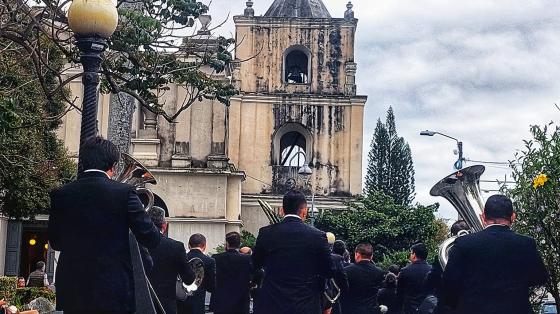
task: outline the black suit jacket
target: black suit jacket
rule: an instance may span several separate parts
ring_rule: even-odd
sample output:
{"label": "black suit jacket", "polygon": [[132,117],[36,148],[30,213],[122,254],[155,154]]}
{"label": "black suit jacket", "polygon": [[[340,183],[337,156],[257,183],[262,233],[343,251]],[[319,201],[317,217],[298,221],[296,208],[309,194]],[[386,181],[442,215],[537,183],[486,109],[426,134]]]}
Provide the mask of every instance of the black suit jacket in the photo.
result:
{"label": "black suit jacket", "polygon": [[105,174],[97,172],[81,173],[77,180],[51,192],[51,204],[48,231],[50,245],[54,250],[61,251],[56,272],[57,308],[67,311],[135,311],[134,285],[129,242],[129,228],[133,232],[139,243],[148,248],[153,248],[160,242],[161,236],[145,212],[134,187],[111,180]]}
{"label": "black suit jacket", "polygon": [[176,292],[176,287],[177,277],[180,276],[183,282],[188,285],[192,283],[195,278],[192,270],[188,263],[185,247],[183,243],[169,238],[163,237],[159,245],[149,251],[153,261],[153,267],[148,276],[154,289],[167,314],[173,314],[177,313]]}
{"label": "black suit jacket", "polygon": [[529,287],[543,285],[547,280],[547,273],[542,260],[537,250],[536,243],[532,238],[516,234],[505,226],[491,226],[482,231],[458,238],[451,250],[449,260],[443,275],[443,283],[444,303],[452,306],[458,314],[476,313],[483,314],[507,313],[512,314],[526,314],[529,310]]}
{"label": "black suit jacket", "polygon": [[187,299],[182,306],[186,309],[185,313],[196,314],[205,314],[205,302],[206,292],[213,292],[215,285],[215,280],[216,266],[215,261],[213,258],[206,255],[201,251],[197,249],[191,249],[187,254],[187,260],[190,260],[195,257],[199,258],[203,261],[204,267],[204,278],[199,289],[195,292],[193,296],[187,298]]}
{"label": "black suit jacket", "polygon": [[255,314],[293,313],[304,314],[321,313],[321,295],[324,290],[324,279],[333,277],[334,271],[330,255],[330,251],[325,233],[303,223],[298,217],[287,217],[280,223],[260,228],[253,255],[253,264],[255,268],[265,267],[265,275],[263,285],[259,292],[259,296],[255,305]]}
{"label": "black suit jacket", "polygon": [[[349,286],[347,275],[344,268],[344,259],[342,256],[335,254],[331,254],[331,259],[333,264],[334,270],[334,279],[337,285],[340,289],[342,295],[348,292]],[[332,303],[332,307],[331,314],[338,314],[342,313],[340,298],[333,304]]]}
{"label": "black suit jacket", "polygon": [[425,261],[416,261],[401,270],[398,276],[397,287],[397,293],[402,304],[403,314],[412,313],[416,313],[416,310],[425,298],[428,295],[424,285],[426,276],[431,271],[431,266]]}
{"label": "black suit jacket", "polygon": [[343,294],[342,303],[342,313],[365,314],[378,313],[377,300],[377,294],[383,283],[385,272],[379,268],[371,261],[362,261],[360,262],[346,267],[345,270],[348,278],[349,288],[348,293]]}
{"label": "black suit jacket", "polygon": [[216,263],[216,286],[211,297],[210,309],[214,312],[219,313],[244,314],[248,314],[250,297],[249,293],[251,278],[253,271],[251,256],[247,255],[241,254],[236,250],[229,250],[223,253],[212,255]]}

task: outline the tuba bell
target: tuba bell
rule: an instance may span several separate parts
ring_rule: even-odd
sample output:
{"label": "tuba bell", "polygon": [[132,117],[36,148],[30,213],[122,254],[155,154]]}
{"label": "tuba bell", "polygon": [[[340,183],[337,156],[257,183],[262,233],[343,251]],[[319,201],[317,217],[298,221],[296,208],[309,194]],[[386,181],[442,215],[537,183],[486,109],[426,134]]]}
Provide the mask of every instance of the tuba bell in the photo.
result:
{"label": "tuba bell", "polygon": [[447,263],[450,251],[457,237],[483,230],[483,225],[481,216],[484,208],[483,201],[480,190],[480,176],[485,172],[485,167],[481,165],[476,165],[459,170],[444,178],[431,188],[430,195],[443,197],[449,201],[455,208],[460,216],[471,229],[467,232],[461,232],[456,236],[449,238],[440,245],[438,255],[439,261],[444,270]]}
{"label": "tuba bell", "polygon": [[121,158],[123,165],[123,169],[121,173],[117,176],[115,180],[119,182],[135,186],[138,194],[142,194],[146,195],[148,199],[148,203],[145,207],[145,211],[149,209],[153,206],[154,202],[154,197],[153,193],[149,189],[145,188],[145,184],[152,184],[156,185],[157,181],[152,173],[145,167],[139,162],[129,155],[125,153],[121,153]]}
{"label": "tuba bell", "polygon": [[189,266],[192,270],[195,275],[195,281],[189,285],[182,283],[184,291],[187,296],[193,296],[194,294],[202,284],[205,274],[203,261],[199,258],[196,257],[189,260],[188,263]]}

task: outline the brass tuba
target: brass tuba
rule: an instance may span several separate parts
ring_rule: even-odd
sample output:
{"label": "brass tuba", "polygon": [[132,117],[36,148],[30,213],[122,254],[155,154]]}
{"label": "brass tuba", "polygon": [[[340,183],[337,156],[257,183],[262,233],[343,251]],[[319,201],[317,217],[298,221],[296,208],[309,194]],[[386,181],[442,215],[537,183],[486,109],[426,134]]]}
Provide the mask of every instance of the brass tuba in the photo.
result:
{"label": "brass tuba", "polygon": [[156,185],[157,181],[152,173],[145,167],[139,162],[129,155],[125,153],[121,153],[121,158],[123,165],[123,171],[119,174],[115,180],[119,182],[135,186],[138,194],[145,194],[148,199],[148,203],[145,207],[145,211],[149,209],[153,206],[154,202],[154,197],[153,193],[149,189],[145,188],[145,184],[152,184]]}
{"label": "brass tuba", "polygon": [[[485,172],[485,167],[481,165],[476,165],[459,170],[444,178],[431,188],[430,195],[443,197],[449,201],[455,208],[462,219],[466,222],[470,229],[470,232],[477,232],[483,230],[483,225],[481,216],[484,208],[483,201],[480,190],[480,176]],[[438,255],[441,266],[444,270],[449,256],[449,252],[453,245],[456,238],[469,232],[463,232],[456,236],[449,238],[440,245]]]}
{"label": "brass tuba", "polygon": [[187,296],[193,296],[202,284],[205,274],[203,261],[199,258],[196,257],[189,260],[188,264],[192,270],[195,275],[195,281],[189,285],[182,283],[183,288]]}

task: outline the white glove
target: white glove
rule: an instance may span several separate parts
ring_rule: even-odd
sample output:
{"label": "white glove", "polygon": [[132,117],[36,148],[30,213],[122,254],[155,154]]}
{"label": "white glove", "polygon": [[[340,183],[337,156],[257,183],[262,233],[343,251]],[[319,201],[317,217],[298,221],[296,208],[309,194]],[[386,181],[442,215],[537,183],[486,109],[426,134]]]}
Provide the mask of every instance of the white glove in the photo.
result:
{"label": "white glove", "polygon": [[380,308],[380,312],[383,314],[388,312],[388,307],[384,305],[380,305],[379,308]]}

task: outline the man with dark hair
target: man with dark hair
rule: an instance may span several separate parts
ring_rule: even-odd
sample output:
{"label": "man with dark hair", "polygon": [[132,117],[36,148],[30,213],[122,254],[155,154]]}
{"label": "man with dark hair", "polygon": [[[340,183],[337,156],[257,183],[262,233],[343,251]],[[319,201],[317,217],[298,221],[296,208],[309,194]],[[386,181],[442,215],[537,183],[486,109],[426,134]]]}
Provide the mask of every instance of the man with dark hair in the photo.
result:
{"label": "man with dark hair", "polygon": [[334,244],[333,243],[332,253],[338,255],[342,257],[342,262],[344,267],[348,266],[351,264],[345,259],[346,255],[345,254],[347,251],[345,242],[341,240],[336,240]]}
{"label": "man with dark hair", "polygon": [[80,162],[80,172],[77,180],[51,192],[51,204],[49,222],[49,240],[51,249],[61,251],[56,272],[57,309],[69,313],[133,313],[135,309],[135,295],[129,239],[129,229],[134,234],[139,243],[148,248],[155,248],[162,237],[147,215],[134,187],[110,179],[115,173],[115,167],[119,159],[119,153],[115,145],[99,136],[88,140],[81,149]]}
{"label": "man with dark hair", "polygon": [[[178,275],[184,283],[188,285],[193,283],[195,278],[193,271],[189,265],[184,244],[180,242],[164,236],[160,241],[159,245],[149,251],[153,261],[153,266],[151,271],[148,276],[156,294],[164,308],[166,314],[177,314],[176,289]],[[154,224],[163,235],[169,226],[165,220],[165,212],[161,207],[153,206],[148,210],[148,214]]]}
{"label": "man with dark hair", "polygon": [[456,236],[462,231],[469,231],[470,229],[465,220],[459,220],[454,223],[453,224],[450,229],[450,232],[452,236]]}
{"label": "man with dark hair", "polygon": [[[336,287],[341,290],[340,291],[341,295],[348,292],[348,281],[346,273],[344,269],[344,260],[343,256],[337,254],[331,253],[331,260],[334,268],[334,276],[332,280],[326,280],[326,290],[322,297],[322,303],[323,313],[339,314],[342,313],[342,310],[340,302],[340,298],[333,303],[330,298],[336,295],[337,290]],[[336,243],[336,238],[334,234],[330,232],[327,232],[327,238],[329,245],[334,247]],[[333,284],[333,280],[336,285]]]}
{"label": "man with dark hair", "polygon": [[377,267],[372,260],[373,254],[373,248],[371,244],[367,243],[359,243],[355,250],[355,263],[345,268],[348,279],[348,292],[343,294],[341,302],[342,308],[342,313],[363,314],[378,313],[377,302],[377,294],[379,289],[381,289],[385,274],[383,270]]}
{"label": "man with dark hair", "polygon": [[307,314],[317,314],[321,312],[321,296],[324,291],[325,284],[324,279],[333,277],[334,272],[331,260],[329,247],[325,233],[304,223],[307,213],[307,202],[303,193],[291,190],[284,195],[281,213],[284,217],[282,222],[261,228],[258,235],[253,255],[253,264],[256,269],[265,268],[264,282],[255,306],[255,314],[286,314],[290,313]]}
{"label": "man with dark hair", "polygon": [[[447,306],[438,301],[441,301],[442,291],[441,287],[442,283],[443,269],[437,255],[432,262],[432,268],[426,277],[424,283],[424,289],[427,294],[427,296],[420,306],[420,311],[426,312],[426,310],[435,307],[434,313],[443,314],[450,314],[454,312]],[[464,231],[469,231],[470,229],[467,223],[463,220],[459,220],[452,224],[450,231],[452,237],[457,236]]]}
{"label": "man with dark hair", "polygon": [[389,272],[395,275],[395,276],[399,276],[398,275],[400,271],[400,267],[397,265],[393,264],[388,267],[388,272]]}
{"label": "man with dark hair", "polygon": [[486,229],[482,231],[457,238],[451,250],[448,262],[443,275],[443,302],[454,309],[454,313],[461,314],[475,313],[480,314],[506,313],[511,314],[524,314],[531,312],[529,299],[530,287],[544,285],[548,277],[545,267],[534,240],[530,237],[519,235],[511,230],[511,226],[516,217],[511,200],[501,195],[494,195],[487,200],[482,217]]}
{"label": "man with dark hair", "polygon": [[251,259],[250,255],[240,254],[239,249],[241,242],[241,235],[237,232],[231,232],[226,235],[225,252],[213,255],[216,262],[216,286],[211,296],[210,309],[216,314],[249,314],[251,276],[253,271]]}
{"label": "man with dark hair", "polygon": [[431,267],[426,261],[428,254],[427,247],[422,243],[417,243],[412,246],[410,250],[410,258],[411,264],[403,268],[398,275],[397,287],[397,291],[401,304],[402,304],[403,314],[412,314],[417,313],[418,306],[422,303],[426,296],[426,292],[424,289],[424,281],[431,268]]}
{"label": "man with dark hair", "polygon": [[205,254],[206,246],[206,239],[204,235],[200,234],[193,234],[189,239],[189,251],[187,254],[187,260],[189,261],[194,258],[198,258],[202,260],[204,267],[204,278],[199,288],[195,291],[193,296],[189,296],[185,301],[178,301],[178,313],[183,314],[205,314],[205,306],[206,292],[214,292],[216,267],[215,260]]}
{"label": "man with dark hair", "polygon": [[48,278],[46,273],[45,270],[45,263],[41,261],[39,261],[36,265],[36,270],[31,273],[28,278],[26,286],[29,287],[45,287],[49,286]]}

